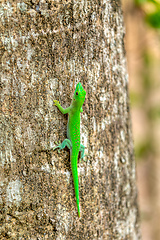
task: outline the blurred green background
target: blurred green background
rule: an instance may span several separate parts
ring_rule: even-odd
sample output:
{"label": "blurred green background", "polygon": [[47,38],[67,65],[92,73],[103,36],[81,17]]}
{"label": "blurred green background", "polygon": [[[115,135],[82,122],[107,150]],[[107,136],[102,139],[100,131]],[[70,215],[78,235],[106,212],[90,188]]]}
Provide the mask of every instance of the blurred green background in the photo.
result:
{"label": "blurred green background", "polygon": [[125,43],[127,54],[127,61],[129,76],[130,99],[131,105],[132,123],[136,162],[137,164],[137,173],[139,197],[139,203],[141,219],[141,224],[142,240],[160,240],[160,0],[122,0],[126,30]]}

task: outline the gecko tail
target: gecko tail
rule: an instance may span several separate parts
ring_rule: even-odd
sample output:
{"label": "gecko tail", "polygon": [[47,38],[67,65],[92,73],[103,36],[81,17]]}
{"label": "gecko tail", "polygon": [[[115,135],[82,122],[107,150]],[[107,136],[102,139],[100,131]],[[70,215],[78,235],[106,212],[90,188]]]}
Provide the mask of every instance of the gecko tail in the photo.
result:
{"label": "gecko tail", "polygon": [[[78,214],[79,219],[81,216],[80,210],[79,197],[79,192],[78,190],[78,196],[77,196],[76,197],[76,202]],[[76,192],[76,191],[75,189],[75,194],[77,195]]]}
{"label": "gecko tail", "polygon": [[79,219],[81,216],[80,208],[79,199],[79,195],[77,200],[77,198],[76,197],[76,202],[78,214]]}
{"label": "gecko tail", "polygon": [[78,174],[77,163],[74,163],[74,161],[71,161],[72,174],[73,178],[74,187],[76,200],[77,209],[78,213],[78,217],[80,218],[80,211],[79,196],[79,187]]}
{"label": "gecko tail", "polygon": [[81,217],[80,212],[80,210],[78,210],[78,217],[80,218]]}

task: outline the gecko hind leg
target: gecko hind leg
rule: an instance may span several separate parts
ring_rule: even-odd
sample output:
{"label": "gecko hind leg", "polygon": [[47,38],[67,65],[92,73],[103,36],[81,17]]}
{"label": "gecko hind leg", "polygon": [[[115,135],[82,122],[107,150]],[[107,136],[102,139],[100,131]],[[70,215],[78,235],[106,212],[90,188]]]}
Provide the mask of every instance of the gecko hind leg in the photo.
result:
{"label": "gecko hind leg", "polygon": [[85,156],[84,152],[85,150],[85,146],[81,144],[80,145],[80,153],[81,151],[80,161],[82,158],[85,162],[84,158]]}
{"label": "gecko hind leg", "polygon": [[61,144],[59,144],[55,147],[52,149],[55,150],[57,148],[59,148],[58,152],[61,152],[59,151],[63,149],[67,146],[70,150],[72,147],[72,145],[70,140],[69,139],[65,139]]}

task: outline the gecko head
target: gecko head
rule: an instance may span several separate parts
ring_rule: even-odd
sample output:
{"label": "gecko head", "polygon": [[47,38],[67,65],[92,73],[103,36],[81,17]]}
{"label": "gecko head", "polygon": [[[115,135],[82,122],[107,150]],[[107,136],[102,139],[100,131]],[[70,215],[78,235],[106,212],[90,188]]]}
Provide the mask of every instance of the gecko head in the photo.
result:
{"label": "gecko head", "polygon": [[81,107],[83,104],[85,99],[86,93],[86,92],[83,88],[81,83],[79,82],[76,86],[75,93],[74,91],[73,101],[77,102],[77,105],[78,103]]}

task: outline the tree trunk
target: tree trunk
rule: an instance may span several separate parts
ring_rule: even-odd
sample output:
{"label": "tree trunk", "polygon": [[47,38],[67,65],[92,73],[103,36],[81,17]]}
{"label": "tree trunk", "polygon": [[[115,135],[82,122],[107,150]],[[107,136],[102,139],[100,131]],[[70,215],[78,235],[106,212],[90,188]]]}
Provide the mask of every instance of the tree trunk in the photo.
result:
{"label": "tree trunk", "polygon": [[[1,239],[124,239],[140,239],[135,168],[129,109],[128,88],[128,80],[126,68],[124,44],[123,42],[124,34],[123,19],[120,1],[76,0],[71,1],[33,0],[11,1],[2,1],[0,12],[1,18],[1,37],[0,41],[2,92],[2,132],[1,151],[1,186],[2,196],[0,200],[1,206]],[[66,149],[60,153],[49,150],[54,147],[54,141],[62,141],[66,138],[67,122],[67,116],[61,114],[53,104],[54,99],[58,99],[64,108],[69,106],[75,86],[80,80],[87,93],[81,120],[81,141],[86,147],[86,162],[80,162],[78,167],[79,175],[80,201],[82,217],[78,219],[69,156],[69,151]]]}

